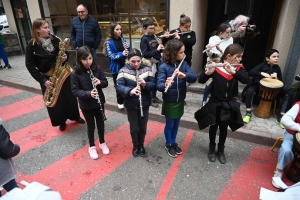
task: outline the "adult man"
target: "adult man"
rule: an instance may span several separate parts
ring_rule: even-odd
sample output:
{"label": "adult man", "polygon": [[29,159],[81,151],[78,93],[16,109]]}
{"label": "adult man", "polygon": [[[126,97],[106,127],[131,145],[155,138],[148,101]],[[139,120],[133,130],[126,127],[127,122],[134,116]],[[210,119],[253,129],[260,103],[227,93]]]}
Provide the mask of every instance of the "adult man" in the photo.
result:
{"label": "adult man", "polygon": [[98,47],[100,43],[101,39],[101,31],[97,21],[93,18],[88,15],[88,11],[86,7],[82,4],[78,5],[77,10],[78,16],[72,19],[70,33],[72,46],[76,49],[82,46],[87,46],[93,49],[93,56],[95,60],[97,58],[96,54],[96,50]]}

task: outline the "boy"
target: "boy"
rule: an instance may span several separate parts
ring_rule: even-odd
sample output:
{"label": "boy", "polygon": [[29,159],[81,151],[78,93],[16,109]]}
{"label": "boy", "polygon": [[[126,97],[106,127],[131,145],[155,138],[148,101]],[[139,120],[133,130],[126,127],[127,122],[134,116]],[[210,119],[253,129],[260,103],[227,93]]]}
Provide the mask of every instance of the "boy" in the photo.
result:
{"label": "boy", "polygon": [[[155,29],[154,24],[154,22],[150,19],[146,19],[143,24],[144,33],[145,33],[141,39],[140,48],[142,52],[144,58],[150,60],[150,61],[152,65],[152,71],[156,79],[157,77],[157,73],[161,58],[161,52],[164,48],[164,47],[154,34]],[[155,91],[151,92],[151,106],[157,108],[159,107],[158,103],[160,103],[163,101],[156,97],[156,89]]]}

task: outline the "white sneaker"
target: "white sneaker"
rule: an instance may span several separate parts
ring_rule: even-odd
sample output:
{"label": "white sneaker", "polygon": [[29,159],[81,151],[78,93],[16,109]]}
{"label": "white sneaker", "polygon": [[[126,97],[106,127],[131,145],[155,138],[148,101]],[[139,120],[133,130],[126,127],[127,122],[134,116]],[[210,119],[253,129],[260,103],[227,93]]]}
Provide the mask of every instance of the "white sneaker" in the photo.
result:
{"label": "white sneaker", "polygon": [[[282,172],[280,172],[276,170],[275,169],[273,177],[280,177],[281,180],[282,178]],[[278,186],[272,179],[272,184],[275,188],[279,189],[282,187]]]}
{"label": "white sneaker", "polygon": [[106,144],[107,143],[105,143],[100,144],[99,142],[99,146],[101,150],[102,148],[102,153],[106,155],[110,153],[109,149]]}
{"label": "white sneaker", "polygon": [[118,104],[118,108],[120,109],[124,109],[124,104]]}
{"label": "white sneaker", "polygon": [[98,156],[97,151],[95,146],[91,146],[93,147],[89,147],[88,153],[89,152],[91,158],[95,160],[96,159],[98,159]]}

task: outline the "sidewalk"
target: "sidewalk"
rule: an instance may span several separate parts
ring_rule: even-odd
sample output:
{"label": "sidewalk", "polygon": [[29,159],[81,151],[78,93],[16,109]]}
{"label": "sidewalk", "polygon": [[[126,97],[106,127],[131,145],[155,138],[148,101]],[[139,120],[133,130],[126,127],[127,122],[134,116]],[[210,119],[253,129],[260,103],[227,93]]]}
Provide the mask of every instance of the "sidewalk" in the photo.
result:
{"label": "sidewalk", "polygon": [[[276,117],[272,116],[268,119],[263,119],[256,117],[253,113],[250,123],[244,126],[235,132],[228,131],[228,136],[234,138],[250,141],[260,144],[271,145],[278,137],[282,135],[283,131],[276,122]],[[0,70],[0,84],[6,86],[27,90],[41,94],[39,83],[34,80],[26,69],[25,62],[25,55],[18,55],[16,56],[10,56],[9,61],[12,68],[9,70]],[[199,130],[196,120],[194,118],[195,111],[199,109],[201,104],[204,85],[196,83],[189,86],[189,92],[187,93],[185,110],[180,126],[197,130]],[[109,81],[109,86],[103,90],[107,101],[105,107],[110,110],[126,113],[124,110],[118,110],[116,100],[115,90],[113,86],[113,81],[111,77],[107,77]],[[150,107],[150,114],[149,119],[164,122],[164,118],[161,114],[161,108],[156,108]],[[246,109],[244,103],[241,103],[241,110],[243,116]],[[208,128],[203,130],[204,132],[208,132]],[[158,92],[158,97],[161,98],[161,96]]]}

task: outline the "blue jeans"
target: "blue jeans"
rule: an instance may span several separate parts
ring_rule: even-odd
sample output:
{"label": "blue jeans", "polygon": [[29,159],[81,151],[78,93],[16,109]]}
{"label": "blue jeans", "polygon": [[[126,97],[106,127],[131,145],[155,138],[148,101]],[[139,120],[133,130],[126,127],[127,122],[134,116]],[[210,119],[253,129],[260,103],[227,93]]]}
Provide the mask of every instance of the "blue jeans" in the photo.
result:
{"label": "blue jeans", "polygon": [[176,138],[178,131],[180,120],[180,118],[175,119],[171,119],[167,117],[165,117],[166,121],[165,129],[164,130],[166,142],[166,146],[168,146],[175,143],[176,142]]}
{"label": "blue jeans", "polygon": [[293,141],[293,135],[289,133],[285,130],[284,133],[284,138],[281,147],[279,151],[278,158],[278,164],[277,168],[281,170],[282,170],[294,159],[294,155],[292,151]]}
{"label": "blue jeans", "polygon": [[207,101],[207,99],[212,87],[212,82],[210,85],[206,86],[204,92],[203,97],[203,101]]}
{"label": "blue jeans", "polygon": [[[16,179],[13,179],[11,180],[7,183],[3,185],[3,188],[8,192],[15,188],[18,188],[18,186],[15,180]],[[0,198],[1,196],[1,191],[0,193]]]}
{"label": "blue jeans", "polygon": [[[9,64],[7,56],[4,50],[3,44],[0,44],[0,56],[3,60],[6,66],[7,65]],[[0,63],[1,65],[1,61]]]}

